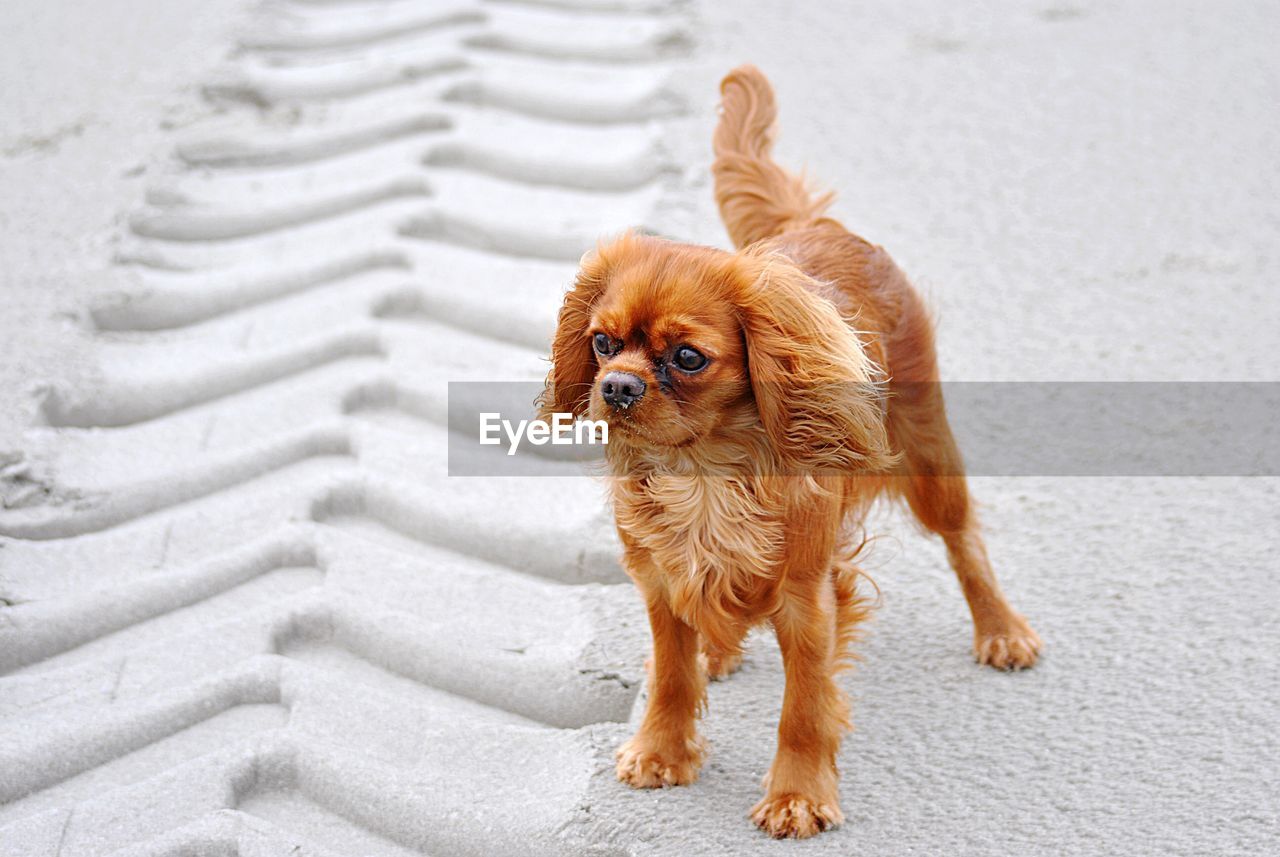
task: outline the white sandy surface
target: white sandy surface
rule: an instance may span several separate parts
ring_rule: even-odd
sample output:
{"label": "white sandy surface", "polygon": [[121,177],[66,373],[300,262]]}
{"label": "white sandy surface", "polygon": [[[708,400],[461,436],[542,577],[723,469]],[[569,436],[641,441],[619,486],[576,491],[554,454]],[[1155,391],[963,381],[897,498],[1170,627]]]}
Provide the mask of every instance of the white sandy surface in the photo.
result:
{"label": "white sandy surface", "polygon": [[5,7],[0,86],[0,420],[0,854],[332,854],[1267,854],[1280,847],[1276,818],[1279,486],[1273,478],[975,478],[992,555],[1011,597],[1049,644],[1036,670],[1011,676],[976,667],[968,657],[969,619],[940,547],[885,512],[869,567],[885,593],[858,671],[845,676],[858,726],[840,754],[845,827],[807,843],[772,843],[745,820],[773,751],[783,676],[775,644],[759,634],[739,675],[712,687],[704,729],[713,749],[700,781],[690,788],[634,793],[613,780],[612,752],[640,711],[647,632],[639,603],[621,572],[599,486],[586,479],[449,479],[445,474],[445,380],[539,380],[554,314],[578,256],[596,237],[632,224],[724,247],[707,173],[717,80],[734,63],[753,60],[774,78],[782,106],[780,156],[841,193],[836,216],[892,251],[938,307],[945,377],[968,380],[1275,380],[1280,308],[1273,289],[1280,222],[1278,14],[1267,4],[728,4],[595,0],[532,3],[369,0],[54,2]]}

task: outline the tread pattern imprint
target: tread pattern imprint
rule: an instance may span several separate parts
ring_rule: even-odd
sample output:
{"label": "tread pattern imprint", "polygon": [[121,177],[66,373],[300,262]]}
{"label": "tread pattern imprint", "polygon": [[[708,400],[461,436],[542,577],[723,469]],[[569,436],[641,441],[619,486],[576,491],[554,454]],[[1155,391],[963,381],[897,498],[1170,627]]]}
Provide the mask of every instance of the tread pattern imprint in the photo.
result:
{"label": "tread pattern imprint", "polygon": [[[4,855],[451,855],[625,853],[627,844],[591,817],[582,795],[605,776],[642,684],[645,629],[641,607],[616,562],[617,545],[599,483],[584,479],[447,479],[445,380],[541,380],[557,307],[581,254],[603,234],[654,223],[684,188],[679,158],[664,141],[689,108],[681,72],[694,54],[687,8],[640,0],[268,0],[246,20],[228,61],[201,84],[209,115],[173,132],[173,151],[147,167],[147,194],[124,221],[109,285],[87,310],[103,375],[93,389],[49,386],[25,450],[0,462],[6,500],[0,519],[0,846]],[[57,473],[56,486],[42,485],[30,461]]]}

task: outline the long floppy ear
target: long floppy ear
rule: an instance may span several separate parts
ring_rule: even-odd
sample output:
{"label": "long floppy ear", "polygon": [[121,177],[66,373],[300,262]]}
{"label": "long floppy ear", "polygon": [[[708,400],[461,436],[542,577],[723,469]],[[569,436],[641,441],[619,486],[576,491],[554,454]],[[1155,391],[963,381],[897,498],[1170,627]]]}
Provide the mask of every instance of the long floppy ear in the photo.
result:
{"label": "long floppy ear", "polygon": [[554,413],[572,413],[576,419],[585,416],[597,367],[596,360],[587,334],[594,306],[607,285],[606,263],[598,248],[585,254],[579,264],[579,270],[573,287],[566,295],[558,319],[558,325],[553,337],[551,359],[552,365],[537,404],[541,418],[548,419]]}
{"label": "long floppy ear", "polygon": [[894,463],[885,425],[884,389],[879,368],[867,357],[857,336],[831,303],[819,296],[825,288],[783,257],[738,258],[746,263],[739,284],[739,298],[751,385],[763,426],[788,475],[838,470],[847,474],[883,471]]}

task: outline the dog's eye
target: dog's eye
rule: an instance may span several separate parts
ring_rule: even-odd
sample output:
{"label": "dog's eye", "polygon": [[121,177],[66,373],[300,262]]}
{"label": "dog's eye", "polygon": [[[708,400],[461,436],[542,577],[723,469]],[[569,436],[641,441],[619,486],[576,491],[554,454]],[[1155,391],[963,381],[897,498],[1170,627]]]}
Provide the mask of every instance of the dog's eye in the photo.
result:
{"label": "dog's eye", "polygon": [[707,365],[708,361],[705,355],[688,345],[678,347],[673,354],[673,361],[678,368],[685,372],[691,373],[699,371]]}
{"label": "dog's eye", "polygon": [[593,347],[597,353],[603,356],[610,356],[616,353],[621,347],[622,343],[609,337],[606,333],[596,333],[593,338]]}

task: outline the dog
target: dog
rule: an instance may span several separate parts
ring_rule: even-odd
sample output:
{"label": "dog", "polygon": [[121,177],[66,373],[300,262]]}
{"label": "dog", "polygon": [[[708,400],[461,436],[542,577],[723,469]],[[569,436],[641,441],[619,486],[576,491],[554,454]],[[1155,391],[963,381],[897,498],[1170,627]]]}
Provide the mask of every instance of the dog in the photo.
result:
{"label": "dog", "polygon": [[751,819],[773,837],[808,837],[841,823],[836,758],[842,733],[850,727],[849,703],[834,679],[868,610],[854,560],[864,540],[855,536],[871,502],[882,495],[903,499],[923,528],[942,537],[972,614],[975,660],[1003,670],[1031,667],[1041,651],[1041,639],[1003,597],[987,557],[940,390],[932,322],[924,303],[886,252],[823,215],[833,195],[817,195],[771,160],[776,107],[772,88],[759,69],[743,65],[721,81],[722,109],[714,138],[715,196],[736,253],[628,233],[587,253],[558,317],[541,411],[607,421],[610,492],[626,570],[645,600],[653,638],[646,711],[637,733],[617,750],[618,779],[640,789],[693,783],[705,753],[695,725],[705,701],[706,679],[726,676],[740,663],[744,635],[756,624],[772,624],[784,659],[785,689],[776,753]]}

